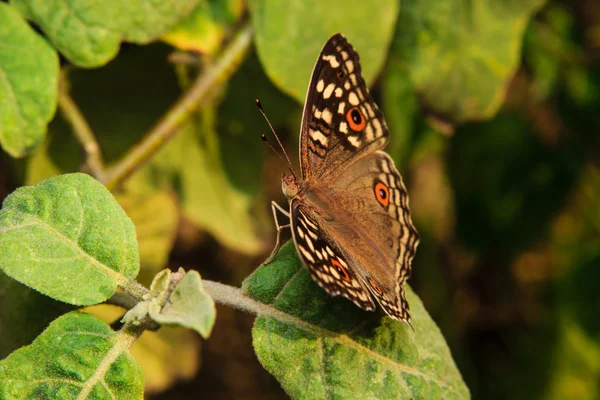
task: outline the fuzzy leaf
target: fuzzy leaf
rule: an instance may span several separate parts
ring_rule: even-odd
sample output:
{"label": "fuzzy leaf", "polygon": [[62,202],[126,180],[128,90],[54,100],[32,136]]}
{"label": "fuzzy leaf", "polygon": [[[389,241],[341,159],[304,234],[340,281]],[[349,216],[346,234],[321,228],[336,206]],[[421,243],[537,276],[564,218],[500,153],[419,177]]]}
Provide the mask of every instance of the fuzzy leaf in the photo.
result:
{"label": "fuzzy leaf", "polygon": [[470,396],[440,331],[428,315],[418,297],[409,289],[408,294],[414,331],[407,325],[376,313],[363,311],[345,299],[330,297],[316,285],[298,259],[292,242],[287,242],[271,264],[261,267],[244,282],[243,289],[246,294],[291,316],[291,322],[284,322],[269,316],[258,316],[253,331],[253,344],[261,364],[275,376],[289,395],[295,399],[352,398],[383,399],[411,398],[416,399],[466,399]]}
{"label": "fuzzy leaf", "polygon": [[65,1],[61,0],[11,0],[12,4],[19,9],[29,19],[39,25],[59,51],[73,63],[82,67],[96,67],[104,65],[117,54],[122,40],[137,43],[147,43],[155,39],[167,31],[180,19],[188,14],[200,0],[132,0],[128,1],[110,0],[99,2],[92,0]]}
{"label": "fuzzy leaf", "polygon": [[213,299],[207,294],[203,288],[200,275],[197,271],[189,271],[175,289],[170,298],[170,302],[160,310],[150,305],[150,316],[156,321],[161,324],[170,325],[178,325],[193,329],[199,333],[205,339],[209,337],[216,318],[216,311]]}
{"label": "fuzzy leaf", "polygon": [[398,0],[380,0],[376,6],[360,0],[338,0],[334,1],[302,0],[278,1],[252,0],[249,2],[258,54],[268,76],[281,89],[303,104],[312,69],[320,51],[327,39],[337,32],[344,34],[360,54],[363,71],[367,83],[371,83],[381,68],[385,60],[398,13]]}
{"label": "fuzzy leaf", "polygon": [[42,38],[28,25],[14,8],[4,3],[0,3],[0,144],[4,150],[14,157],[22,157],[38,145],[45,137],[47,124],[53,117],[57,104],[59,62],[57,54],[46,41]]}
{"label": "fuzzy leaf", "polygon": [[105,187],[88,175],[76,173],[51,178],[34,186],[20,188],[6,198],[0,211],[0,269],[13,278],[55,299],[78,305],[87,305],[102,302],[112,295],[118,285],[125,285],[138,274],[139,266],[139,257],[134,225]]}
{"label": "fuzzy leaf", "polygon": [[56,320],[30,345],[17,350],[7,358],[0,362],[0,399],[65,399],[69,398],[94,399],[142,399],[144,378],[141,368],[128,351],[133,339],[130,335],[114,333],[107,324],[93,316],[80,312],[71,312]]}
{"label": "fuzzy leaf", "polygon": [[485,0],[474,2],[464,2],[460,0],[404,0],[402,4],[396,27],[396,36],[393,49],[407,66],[410,78],[422,102],[437,113],[456,121],[489,118],[498,110],[504,97],[508,82],[520,62],[522,38],[531,15],[541,7],[546,0]]}

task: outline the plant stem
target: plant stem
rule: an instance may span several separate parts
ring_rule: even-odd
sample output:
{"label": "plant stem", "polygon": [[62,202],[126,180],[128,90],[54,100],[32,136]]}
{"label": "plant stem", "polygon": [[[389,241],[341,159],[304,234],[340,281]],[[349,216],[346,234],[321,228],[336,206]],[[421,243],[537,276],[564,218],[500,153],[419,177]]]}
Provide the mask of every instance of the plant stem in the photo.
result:
{"label": "plant stem", "polygon": [[213,65],[208,66],[196,79],[192,85],[151,130],[146,136],[121,159],[107,175],[103,182],[110,191],[114,190],[138,168],[147,161],[177,132],[182,125],[198,107],[210,99],[210,93],[229,79],[241,64],[250,47],[252,38],[252,30],[250,25],[247,21],[241,28]]}
{"label": "plant stem", "polygon": [[255,315],[268,316],[272,317],[280,321],[290,323],[294,325],[310,331],[317,331],[324,335],[330,335],[332,334],[318,327],[301,320],[297,317],[276,309],[274,306],[257,301],[243,294],[241,289],[217,282],[206,280],[202,280],[203,287],[210,296],[218,303],[232,307]]}
{"label": "plant stem", "polygon": [[67,122],[70,124],[77,139],[81,145],[86,155],[86,163],[92,175],[98,180],[103,181],[105,172],[99,145],[96,140],[95,136],[80,110],[70,95],[70,90],[67,78],[67,72],[63,69],[61,72],[59,82],[59,96],[58,100],[61,113]]}

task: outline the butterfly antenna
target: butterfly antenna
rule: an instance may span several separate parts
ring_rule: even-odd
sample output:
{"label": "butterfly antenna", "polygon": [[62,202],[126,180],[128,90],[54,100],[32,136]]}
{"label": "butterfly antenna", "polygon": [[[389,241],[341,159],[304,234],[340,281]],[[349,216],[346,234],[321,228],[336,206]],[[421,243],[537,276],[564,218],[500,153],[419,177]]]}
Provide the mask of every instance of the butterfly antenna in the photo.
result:
{"label": "butterfly antenna", "polygon": [[268,142],[267,137],[263,134],[261,135],[261,139],[268,144],[270,148],[274,151],[290,171],[294,177],[296,176],[294,171],[292,167],[292,164],[281,142],[272,125],[266,115],[261,104],[260,100],[256,99],[256,105],[268,124],[282,151],[285,157],[285,161],[281,156],[280,153],[276,151],[274,147]]}

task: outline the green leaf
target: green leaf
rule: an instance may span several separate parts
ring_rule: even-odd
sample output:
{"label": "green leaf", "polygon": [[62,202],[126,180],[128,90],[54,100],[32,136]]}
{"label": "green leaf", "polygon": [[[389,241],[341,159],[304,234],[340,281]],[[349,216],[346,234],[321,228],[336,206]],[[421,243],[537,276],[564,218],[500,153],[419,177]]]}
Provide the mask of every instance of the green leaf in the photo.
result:
{"label": "green leaf", "polygon": [[469,393],[455,365],[449,350],[438,328],[428,315],[420,301],[412,291],[408,289],[408,298],[411,308],[413,331],[407,325],[376,313],[361,310],[345,299],[330,297],[316,285],[298,259],[293,244],[288,241],[271,264],[261,267],[243,283],[243,289],[246,294],[283,312],[291,317],[285,322],[266,315],[257,317],[253,331],[253,344],[261,364],[275,376],[289,395],[295,399],[352,398],[395,399],[402,398],[425,399],[469,399]]}
{"label": "green leaf", "polygon": [[172,27],[178,20],[187,15],[198,4],[199,0],[180,1],[176,0],[132,0],[128,1],[110,0],[99,2],[92,0],[65,1],[61,0],[10,0],[29,19],[39,25],[59,51],[73,63],[82,67],[96,67],[104,65],[117,54],[122,40],[126,41],[145,44],[157,38]]}
{"label": "green leaf", "polygon": [[34,186],[20,188],[6,198],[0,211],[0,269],[13,278],[55,299],[78,305],[89,305],[104,301],[114,293],[118,285],[126,285],[138,274],[139,258],[134,225],[103,185],[87,175],[76,173],[51,178]]}
{"label": "green leaf", "polygon": [[71,311],[74,307],[47,297],[20,283],[0,272],[0,318],[0,359],[4,358],[19,347],[30,344],[48,325],[53,320],[64,313]]}
{"label": "green leaf", "polygon": [[309,0],[275,1],[252,0],[249,2],[257,49],[260,59],[269,77],[277,86],[300,102],[304,102],[306,92],[312,69],[320,51],[328,38],[338,32],[343,33],[359,53],[366,83],[371,83],[383,65],[392,36],[398,12],[398,0],[380,0],[376,6],[360,0],[329,1]]}
{"label": "green leaf", "polygon": [[52,118],[56,110],[57,103],[59,62],[57,54],[46,41],[42,38],[28,25],[14,8],[4,3],[0,3],[0,144],[12,157],[22,157],[38,145],[44,138],[47,124]]}
{"label": "green leaf", "polygon": [[176,200],[172,194],[165,190],[156,190],[143,193],[136,193],[132,191],[126,191],[122,194],[116,195],[116,199],[135,225],[139,249],[141,267],[140,275],[135,279],[140,282],[150,282],[153,275],[166,266],[177,232],[179,217]]}
{"label": "green leaf", "polygon": [[152,319],[161,324],[170,325],[177,325],[193,329],[199,333],[205,339],[209,337],[216,318],[216,311],[213,299],[203,288],[200,275],[197,271],[189,271],[179,283],[171,295],[170,300],[162,309],[156,307],[150,304],[149,313]]}
{"label": "green leaf", "polygon": [[228,32],[240,18],[244,9],[244,1],[240,0],[209,0],[205,1],[201,1],[198,5],[187,17],[182,20],[171,30],[162,37],[163,40],[177,48],[188,51],[195,51],[211,55],[215,55],[220,49],[222,43]]}
{"label": "green leaf", "polygon": [[191,119],[189,123],[182,128],[176,137],[156,156],[151,165],[145,172],[156,175],[158,173],[164,174],[180,193],[182,214],[196,224],[205,229],[224,245],[247,254],[256,254],[263,250],[263,243],[258,239],[250,212],[254,200],[251,196],[233,186],[226,174],[220,157],[219,138],[212,124],[212,110],[204,109],[199,117]]}
{"label": "green leaf", "polygon": [[126,334],[118,334],[112,331],[107,324],[93,316],[80,312],[72,312],[56,320],[30,345],[17,350],[0,363],[0,399],[77,399],[143,399],[144,377],[140,366],[127,351],[135,338]]}
{"label": "green leaf", "polygon": [[509,80],[520,63],[522,38],[530,17],[542,6],[545,0],[484,0],[475,2],[427,0],[404,0],[398,18],[393,50],[407,66],[410,78],[422,102],[436,113],[458,122],[473,119],[490,118],[500,107]]}
{"label": "green leaf", "polygon": [[385,83],[382,88],[382,107],[385,114],[386,121],[391,132],[390,142],[385,150],[393,157],[401,172],[408,163],[408,158],[413,152],[412,142],[418,130],[417,124],[420,122],[420,112],[418,100],[408,77],[407,66],[400,61],[398,56],[392,55],[388,61],[384,74],[383,79]]}

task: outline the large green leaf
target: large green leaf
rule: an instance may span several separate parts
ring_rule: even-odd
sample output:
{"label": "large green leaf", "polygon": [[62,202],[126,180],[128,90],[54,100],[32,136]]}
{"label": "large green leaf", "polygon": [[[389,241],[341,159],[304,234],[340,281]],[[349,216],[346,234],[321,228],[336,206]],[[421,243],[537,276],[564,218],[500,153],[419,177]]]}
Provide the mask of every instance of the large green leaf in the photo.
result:
{"label": "large green leaf", "polygon": [[0,144],[4,150],[14,157],[24,156],[42,141],[46,132],[46,126],[56,111],[59,66],[58,57],[52,47],[28,25],[14,8],[4,3],[0,3]]}
{"label": "large green leaf", "polygon": [[132,0],[128,1],[110,0],[99,2],[92,0],[65,1],[61,0],[10,0],[29,19],[37,23],[61,53],[76,65],[84,67],[95,67],[103,65],[116,55],[123,40],[138,43],[147,43],[157,38],[172,27],[179,19],[187,15],[200,0],[179,1],[175,0]]}
{"label": "large green leaf", "polygon": [[520,62],[522,37],[530,17],[546,0],[484,0],[473,2],[466,2],[459,0],[404,0],[399,14],[393,49],[407,65],[410,78],[424,105],[433,111],[455,121],[489,118],[497,111],[503,99],[508,82]]}
{"label": "large green leaf", "polygon": [[76,173],[51,178],[34,186],[20,188],[6,198],[0,211],[0,269],[13,278],[55,299],[78,305],[87,305],[102,302],[112,295],[118,285],[125,288],[139,271],[139,257],[134,225],[103,185],[87,175]]}
{"label": "large green leaf", "polygon": [[367,84],[372,82],[384,63],[398,13],[398,0],[380,0],[375,7],[370,3],[358,0],[338,0],[334,1],[304,0],[278,1],[250,0],[250,5],[252,22],[255,32],[255,40],[259,56],[268,75],[277,86],[300,102],[304,101],[310,74],[320,51],[328,38],[339,31],[344,34],[360,54],[363,71]]}
{"label": "large green leaf", "polygon": [[408,294],[414,331],[407,325],[376,313],[362,311],[345,299],[330,297],[315,284],[297,257],[293,244],[288,241],[271,264],[261,267],[244,282],[243,289],[246,294],[273,307],[273,316],[282,311],[287,317],[285,321],[266,314],[257,317],[253,331],[254,348],[263,366],[277,378],[287,393],[296,399],[354,398],[377,399],[411,398],[416,399],[469,399],[469,393],[455,365],[449,350],[438,328],[428,315],[419,299],[409,289]]}
{"label": "large green leaf", "polygon": [[144,377],[140,366],[127,351],[135,338],[125,333],[120,334],[113,332],[107,324],[93,316],[79,312],[71,312],[53,322],[32,344],[16,351],[0,363],[0,398],[5,399],[135,399],[142,399]]}

